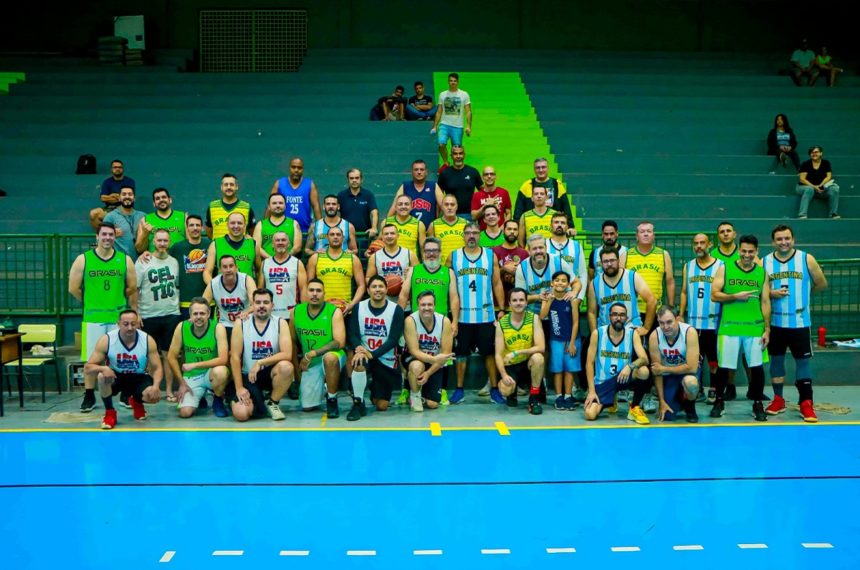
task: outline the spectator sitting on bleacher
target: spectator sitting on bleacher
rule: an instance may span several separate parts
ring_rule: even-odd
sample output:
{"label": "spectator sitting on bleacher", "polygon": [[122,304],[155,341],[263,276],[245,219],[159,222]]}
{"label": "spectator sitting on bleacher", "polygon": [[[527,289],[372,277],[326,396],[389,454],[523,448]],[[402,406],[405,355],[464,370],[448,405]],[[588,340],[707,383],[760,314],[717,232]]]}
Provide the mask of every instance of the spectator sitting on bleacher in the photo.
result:
{"label": "spectator sitting on bleacher", "polygon": [[803,38],[801,47],[793,52],[790,62],[793,79],[797,86],[801,86],[801,77],[807,76],[807,85],[812,86],[817,78],[819,72],[815,64],[816,55],[813,50],[809,49],[807,40]]}
{"label": "spectator sitting on bleacher", "polygon": [[246,227],[253,228],[256,224],[255,214],[249,203],[238,198],[239,186],[237,177],[230,173],[224,173],[221,178],[221,198],[210,203],[207,209],[205,224],[208,237],[213,240],[224,236],[228,233],[228,216],[235,211],[244,215]]}
{"label": "spectator sitting on bleacher", "polygon": [[134,209],[135,199],[135,189],[130,187],[123,187],[120,191],[120,203],[119,207],[108,213],[103,222],[113,224],[116,229],[115,247],[135,261],[138,255],[135,245],[135,241],[140,223],[144,218],[145,214]]}
{"label": "spectator sitting on bleacher", "polygon": [[93,229],[97,229],[100,224],[108,213],[120,206],[120,190],[124,187],[128,187],[134,189],[136,185],[134,180],[124,175],[124,166],[121,160],[113,160],[111,163],[111,169],[112,175],[104,180],[101,185],[100,196],[103,206],[91,210],[89,216]]}
{"label": "spectator sitting on bleacher", "polygon": [[796,148],[798,143],[794,132],[789,123],[787,116],[783,114],[777,114],[774,120],[774,127],[769,133],[767,137],[768,155],[774,156],[774,163],[771,168],[770,174],[775,174],[777,164],[786,167],[786,158],[790,159],[796,171],[799,170],[800,164],[799,158]]}
{"label": "spectator sitting on bleacher", "polygon": [[431,95],[425,93],[423,82],[417,81],[414,83],[415,95],[409,98],[408,103],[405,110],[408,120],[433,120],[437,109],[433,103],[433,99]]}
{"label": "spectator sitting on bleacher", "polygon": [[821,52],[815,57],[815,65],[820,71],[824,73],[827,84],[830,88],[834,86],[838,74],[845,71],[841,68],[833,66],[831,57],[826,46],[821,46]]}
{"label": "spectator sitting on bleacher", "polygon": [[404,120],[405,116],[406,99],[403,96],[405,89],[402,85],[397,85],[394,90],[393,94],[385,96],[379,98],[377,104],[370,110],[370,121],[378,121],[382,120],[387,121]]}
{"label": "spectator sitting on bleacher", "polygon": [[838,213],[839,195],[840,189],[833,178],[831,163],[823,158],[823,149],[819,146],[814,146],[809,149],[810,160],[805,161],[800,167],[798,174],[800,178],[795,192],[801,196],[798,214],[798,219],[807,219],[808,207],[813,197],[828,200],[829,214],[830,218],[837,219],[841,217]]}

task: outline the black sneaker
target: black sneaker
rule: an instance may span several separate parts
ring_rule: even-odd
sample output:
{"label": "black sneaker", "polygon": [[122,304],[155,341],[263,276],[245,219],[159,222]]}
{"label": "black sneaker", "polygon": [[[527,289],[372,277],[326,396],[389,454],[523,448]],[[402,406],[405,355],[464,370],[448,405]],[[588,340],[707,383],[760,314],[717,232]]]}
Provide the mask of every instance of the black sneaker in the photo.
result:
{"label": "black sneaker", "polygon": [[684,402],[684,406],[686,414],[686,419],[688,423],[698,423],[699,419],[698,415],[696,411],[695,402],[689,401]]}
{"label": "black sneaker", "polygon": [[540,396],[531,396],[528,406],[528,412],[533,415],[542,415],[542,408],[540,400]]}
{"label": "black sneaker", "polygon": [[338,403],[336,398],[326,398],[326,403],[327,417],[330,419],[334,419],[339,417],[339,410]]}
{"label": "black sneaker", "polygon": [[732,401],[736,400],[737,396],[737,392],[735,384],[728,384],[726,387],[724,397],[724,401]]}
{"label": "black sneaker", "polygon": [[353,405],[350,411],[347,416],[347,421],[356,421],[367,414],[366,407],[363,401],[354,401]]}
{"label": "black sneaker", "polygon": [[205,396],[200,399],[197,412],[201,412],[207,410],[209,406],[208,402]]}
{"label": "black sneaker", "polygon": [[293,382],[288,389],[287,394],[288,399],[293,400],[299,400],[299,382]]}
{"label": "black sneaker", "polygon": [[129,394],[123,393],[122,393],[120,397],[120,401],[119,402],[120,406],[125,408],[127,409],[131,409],[131,405],[129,403]]}
{"label": "black sneaker", "polygon": [[758,400],[753,403],[753,416],[756,421],[762,422],[767,421],[768,417],[765,411],[763,404],[761,400]]}
{"label": "black sneaker", "polygon": [[95,408],[96,402],[94,392],[85,392],[80,408],[81,413],[86,413],[91,411]]}
{"label": "black sneaker", "polygon": [[717,398],[714,403],[711,409],[710,414],[710,418],[718,418],[723,416],[725,411],[725,406],[724,399]]}
{"label": "black sneaker", "polygon": [[514,392],[506,398],[506,405],[513,408],[517,407],[518,403],[516,392]]}

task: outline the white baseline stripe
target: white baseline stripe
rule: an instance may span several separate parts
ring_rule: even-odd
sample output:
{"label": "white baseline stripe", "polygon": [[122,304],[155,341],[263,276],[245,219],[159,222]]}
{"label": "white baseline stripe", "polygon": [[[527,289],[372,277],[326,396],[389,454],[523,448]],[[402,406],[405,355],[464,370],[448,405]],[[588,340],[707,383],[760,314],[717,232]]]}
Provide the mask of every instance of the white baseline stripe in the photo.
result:
{"label": "white baseline stripe", "polygon": [[374,556],[378,553],[374,550],[349,550],[346,552],[347,556]]}
{"label": "white baseline stripe", "polygon": [[575,553],[577,549],[570,547],[564,547],[562,548],[546,548],[546,552],[549,554],[554,554]]}
{"label": "white baseline stripe", "polygon": [[703,545],[677,545],[673,546],[673,550],[678,551],[699,551],[704,550]]}
{"label": "white baseline stripe", "polygon": [[610,548],[612,552],[639,552],[641,549],[637,546],[615,546]]}
{"label": "white baseline stripe", "polygon": [[431,549],[427,550],[413,550],[413,555],[419,556],[438,555],[442,555],[443,551],[440,549]]}
{"label": "white baseline stripe", "polygon": [[308,550],[280,550],[280,556],[308,556],[311,552]]}
{"label": "white baseline stripe", "polygon": [[213,556],[242,556],[245,552],[242,550],[217,550],[212,553]]}
{"label": "white baseline stripe", "polygon": [[834,548],[831,543],[802,543],[802,547],[809,549],[827,549]]}
{"label": "white baseline stripe", "polygon": [[747,544],[738,544],[738,547],[742,549],[766,549],[769,547],[765,544],[761,543],[751,543]]}
{"label": "white baseline stripe", "polygon": [[510,549],[481,549],[481,553],[487,555],[506,555],[511,553]]}
{"label": "white baseline stripe", "polygon": [[175,554],[175,551],[166,551],[163,555],[159,561],[161,563],[167,563],[171,561]]}

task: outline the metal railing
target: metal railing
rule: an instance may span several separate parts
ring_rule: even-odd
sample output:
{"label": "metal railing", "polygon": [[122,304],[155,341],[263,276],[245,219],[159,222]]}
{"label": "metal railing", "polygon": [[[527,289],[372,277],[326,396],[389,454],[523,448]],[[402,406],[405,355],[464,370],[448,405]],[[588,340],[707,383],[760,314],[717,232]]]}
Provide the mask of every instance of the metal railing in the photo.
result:
{"label": "metal railing", "polygon": [[[68,271],[76,256],[93,247],[95,243],[95,235],[89,234],[0,234],[0,314],[19,316],[64,316],[81,314],[81,304],[68,293]],[[829,283],[829,289],[812,296],[813,327],[826,326],[829,338],[846,337],[860,337],[860,259],[838,259],[834,260],[818,260]],[[670,252],[676,281],[676,296],[680,294],[683,265],[692,255],[690,241],[695,232],[663,232],[656,237],[656,244]],[[594,246],[601,244],[599,233],[578,236],[588,254]],[[633,233],[622,233],[618,241],[627,245],[634,243],[635,237]],[[358,237],[359,251],[364,251],[368,244],[367,238],[361,233]]]}

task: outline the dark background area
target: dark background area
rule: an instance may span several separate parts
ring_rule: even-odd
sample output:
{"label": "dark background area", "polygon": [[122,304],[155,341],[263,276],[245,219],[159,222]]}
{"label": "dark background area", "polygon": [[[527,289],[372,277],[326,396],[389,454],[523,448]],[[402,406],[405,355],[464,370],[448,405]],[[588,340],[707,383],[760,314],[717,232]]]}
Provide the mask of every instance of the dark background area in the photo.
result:
{"label": "dark background area", "polygon": [[271,0],[257,4],[239,0],[90,0],[85,3],[54,0],[8,3],[1,8],[3,28],[0,38],[0,52],[57,52],[81,55],[93,50],[98,36],[113,35],[112,16],[143,14],[146,19],[147,49],[197,49],[198,17],[200,9],[301,8],[309,10],[309,48],[414,48],[419,55],[422,48],[499,48],[753,52],[786,53],[786,60],[801,36],[808,36],[814,50],[826,42],[836,60],[855,59],[857,22],[851,9],[855,2],[816,2],[788,0],[566,0],[484,0],[446,3],[356,0]]}

